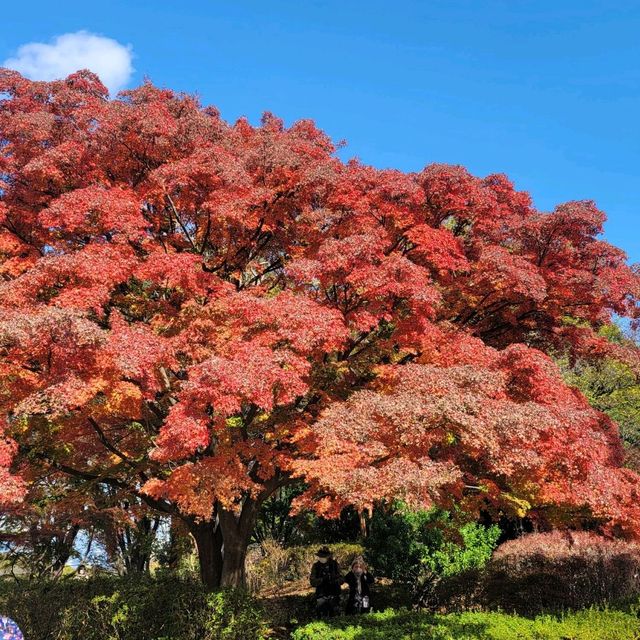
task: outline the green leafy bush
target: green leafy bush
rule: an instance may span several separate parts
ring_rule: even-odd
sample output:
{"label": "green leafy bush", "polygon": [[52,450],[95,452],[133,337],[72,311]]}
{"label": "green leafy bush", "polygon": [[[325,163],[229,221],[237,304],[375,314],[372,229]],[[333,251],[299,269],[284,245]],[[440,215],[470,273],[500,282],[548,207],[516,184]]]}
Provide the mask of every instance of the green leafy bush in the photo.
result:
{"label": "green leafy bush", "polygon": [[205,591],[198,581],[166,575],[158,578],[128,579],[113,577],[97,578],[85,581],[73,580],[56,583],[26,583],[0,582],[0,611],[16,620],[28,640],[180,640],[258,640],[265,637],[266,628],[261,616],[261,609],[251,597],[240,591],[222,591],[212,594]]}
{"label": "green leafy bush", "polygon": [[205,638],[228,640],[242,639],[243,640],[264,638],[266,630],[261,609],[254,600],[244,590],[225,590],[207,594],[205,614],[203,618],[205,634]]}
{"label": "green leafy bush", "polygon": [[441,579],[456,575],[468,570],[482,567],[490,558],[500,534],[499,528],[495,526],[486,528],[472,522],[457,527],[447,512],[436,509],[425,511],[413,511],[398,502],[393,507],[376,509],[371,521],[369,537],[364,541],[367,558],[377,574],[412,586],[417,597],[425,599],[425,592]]}
{"label": "green leafy bush", "polygon": [[434,640],[630,640],[640,637],[640,622],[635,612],[587,610],[557,617],[541,616],[534,619],[499,613],[470,613],[437,615],[399,610],[389,610],[364,616],[311,623],[295,630],[292,635],[292,640],[405,640],[422,638]]}

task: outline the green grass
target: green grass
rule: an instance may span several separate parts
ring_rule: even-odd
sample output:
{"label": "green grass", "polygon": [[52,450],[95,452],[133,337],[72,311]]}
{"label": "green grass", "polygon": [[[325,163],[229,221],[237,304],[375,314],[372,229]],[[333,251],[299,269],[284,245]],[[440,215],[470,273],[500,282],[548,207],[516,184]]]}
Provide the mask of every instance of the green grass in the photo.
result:
{"label": "green grass", "polygon": [[439,640],[629,640],[640,639],[640,620],[635,612],[590,609],[558,616],[541,615],[533,619],[499,613],[467,613],[436,615],[398,610],[389,610],[355,618],[341,618],[326,622],[317,621],[296,629],[292,635],[292,640],[416,640],[420,639]]}

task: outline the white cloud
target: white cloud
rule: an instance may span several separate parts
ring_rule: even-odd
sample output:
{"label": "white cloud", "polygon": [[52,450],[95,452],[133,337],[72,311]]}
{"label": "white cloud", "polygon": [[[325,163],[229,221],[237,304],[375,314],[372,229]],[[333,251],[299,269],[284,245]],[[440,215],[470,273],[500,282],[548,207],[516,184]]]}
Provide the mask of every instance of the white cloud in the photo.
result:
{"label": "white cloud", "polygon": [[56,36],[50,44],[35,42],[24,44],[18,48],[16,56],[5,60],[2,66],[16,70],[28,78],[47,81],[62,78],[80,69],[88,69],[97,74],[112,94],[125,87],[133,72],[131,45],[125,46],[112,39],[93,34],[85,31],[79,31]]}

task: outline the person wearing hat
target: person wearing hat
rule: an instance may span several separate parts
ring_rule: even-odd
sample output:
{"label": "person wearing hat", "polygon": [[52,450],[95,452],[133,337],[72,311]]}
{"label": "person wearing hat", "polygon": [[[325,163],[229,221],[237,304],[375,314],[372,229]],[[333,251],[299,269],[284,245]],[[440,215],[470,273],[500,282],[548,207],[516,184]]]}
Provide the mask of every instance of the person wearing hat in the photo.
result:
{"label": "person wearing hat", "polygon": [[311,570],[310,579],[311,586],[315,587],[316,591],[316,611],[320,617],[328,617],[336,614],[338,609],[341,590],[341,585],[344,580],[340,572],[337,561],[332,557],[332,553],[328,547],[324,546],[317,551],[317,560],[313,565]]}
{"label": "person wearing hat", "polygon": [[24,637],[20,630],[18,626],[14,621],[9,618],[0,615],[0,640],[24,640]]}
{"label": "person wearing hat", "polygon": [[368,613],[371,607],[370,598],[370,586],[374,583],[374,578],[369,572],[366,564],[362,556],[357,556],[353,561],[351,565],[350,570],[345,577],[345,581],[349,587],[349,594],[346,607],[346,611],[347,615],[363,613]]}

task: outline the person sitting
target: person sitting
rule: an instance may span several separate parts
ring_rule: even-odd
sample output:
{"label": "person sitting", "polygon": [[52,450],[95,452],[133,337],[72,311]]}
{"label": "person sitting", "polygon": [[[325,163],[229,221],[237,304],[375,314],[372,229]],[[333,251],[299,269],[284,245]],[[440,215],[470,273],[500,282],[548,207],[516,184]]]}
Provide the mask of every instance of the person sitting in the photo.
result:
{"label": "person sitting", "polygon": [[316,609],[318,616],[323,617],[327,617],[335,615],[338,609],[343,578],[340,572],[338,564],[328,547],[324,546],[317,551],[317,560],[313,565],[311,570],[310,579],[311,586],[315,587]]}
{"label": "person sitting", "polygon": [[365,562],[361,555],[354,559],[351,565],[350,570],[345,577],[345,581],[348,585],[349,589],[349,593],[346,608],[347,615],[367,613],[371,610],[370,593],[370,586],[374,583],[374,578],[368,570]]}
{"label": "person sitting", "polygon": [[12,619],[2,616],[0,616],[0,640],[24,640],[24,637],[20,630],[18,626]]}

